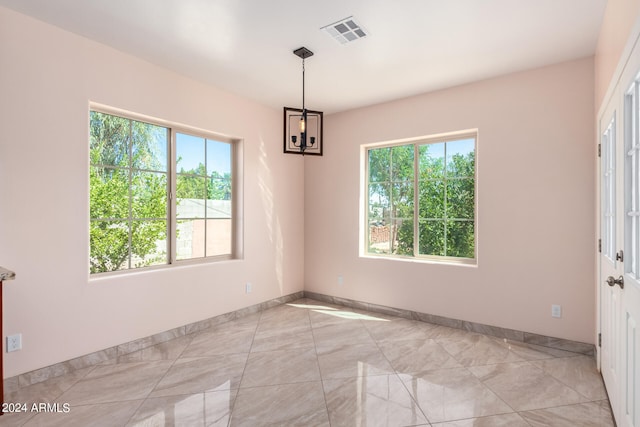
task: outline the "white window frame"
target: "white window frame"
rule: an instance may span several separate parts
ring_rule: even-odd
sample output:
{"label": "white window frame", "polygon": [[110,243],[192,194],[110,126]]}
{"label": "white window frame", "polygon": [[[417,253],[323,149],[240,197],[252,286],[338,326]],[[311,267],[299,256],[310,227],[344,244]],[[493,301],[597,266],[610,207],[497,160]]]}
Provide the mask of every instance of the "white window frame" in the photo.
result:
{"label": "white window frame", "polygon": [[[463,131],[432,135],[402,140],[365,144],[361,146],[361,168],[363,172],[361,176],[361,204],[360,249],[360,256],[363,257],[418,261],[477,266],[478,258],[478,155],[479,132],[477,128]],[[418,150],[421,145],[456,141],[465,139],[474,139],[474,151],[475,155],[474,166],[474,257],[469,258],[435,255],[419,254],[419,179]],[[414,149],[414,209],[413,218],[414,236],[413,243],[414,247],[412,256],[406,255],[372,253],[368,251],[369,245],[369,167],[368,154],[370,149],[385,148],[412,145]]]}
{"label": "white window frame", "polygon": [[[243,258],[242,191],[242,172],[243,168],[242,139],[176,123],[96,103],[90,103],[88,113],[95,112],[111,115],[129,120],[147,123],[151,125],[166,128],[168,133],[167,142],[167,180],[168,184],[167,195],[167,263],[140,267],[131,267],[124,269],[105,272],[89,273],[92,278],[166,268],[174,266],[206,263],[239,259]],[[231,250],[229,254],[183,259],[177,259],[176,250],[177,209],[176,184],[177,180],[176,161],[176,133],[183,134],[230,144],[231,148],[231,239],[230,246]],[[86,164],[91,167],[90,159]],[[88,245],[88,253],[92,249]]]}

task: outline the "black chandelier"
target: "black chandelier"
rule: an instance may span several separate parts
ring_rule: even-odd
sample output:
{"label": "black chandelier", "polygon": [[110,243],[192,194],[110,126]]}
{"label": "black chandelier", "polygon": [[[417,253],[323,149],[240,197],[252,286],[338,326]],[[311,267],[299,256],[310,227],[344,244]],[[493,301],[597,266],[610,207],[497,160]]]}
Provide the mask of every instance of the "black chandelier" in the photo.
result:
{"label": "black chandelier", "polygon": [[287,153],[315,155],[322,155],[322,131],[323,113],[319,111],[308,110],[305,106],[305,59],[312,56],[313,52],[303,46],[293,51],[294,54],[302,59],[302,109],[296,108],[284,107],[284,152]]}

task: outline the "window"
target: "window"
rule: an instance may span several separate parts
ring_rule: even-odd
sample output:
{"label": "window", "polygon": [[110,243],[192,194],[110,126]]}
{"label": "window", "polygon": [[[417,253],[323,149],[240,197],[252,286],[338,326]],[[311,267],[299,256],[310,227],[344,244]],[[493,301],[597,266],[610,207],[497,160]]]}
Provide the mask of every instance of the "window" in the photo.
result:
{"label": "window", "polygon": [[615,115],[614,117],[602,135],[601,141],[602,171],[601,183],[603,191],[602,206],[602,251],[605,256],[615,263],[615,256],[616,210],[615,183],[616,171],[615,150],[616,142],[615,127]]}
{"label": "window", "polygon": [[625,187],[630,190],[625,192],[625,236],[630,237],[625,240],[625,258],[628,258],[629,262],[625,259],[625,272],[636,280],[640,280],[640,129],[640,78],[632,84],[625,96],[624,136],[625,142]]}
{"label": "window", "polygon": [[434,139],[428,138],[406,144],[366,147],[367,170],[366,227],[366,253],[374,255],[401,256],[446,259],[473,262],[476,257],[475,218],[475,147],[477,138],[475,133],[466,134]]}
{"label": "window", "polygon": [[231,254],[232,211],[231,198],[231,147],[228,143],[181,133],[176,133],[176,212],[177,222],[176,237],[177,245],[176,256],[177,260]]}
{"label": "window", "polygon": [[194,259],[231,258],[234,254],[234,234],[235,224],[233,212],[234,188],[233,176],[234,141],[212,135],[186,132],[175,126],[160,125],[93,109],[90,117],[90,273],[100,273],[174,263]]}

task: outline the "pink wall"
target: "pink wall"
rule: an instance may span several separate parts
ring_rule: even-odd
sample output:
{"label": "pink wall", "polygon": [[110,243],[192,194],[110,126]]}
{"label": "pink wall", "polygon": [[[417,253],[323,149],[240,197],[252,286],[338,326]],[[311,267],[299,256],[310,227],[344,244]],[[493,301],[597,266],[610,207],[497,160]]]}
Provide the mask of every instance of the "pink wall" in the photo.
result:
{"label": "pink wall", "polygon": [[612,79],[622,53],[626,45],[633,27],[640,15],[640,0],[608,0],[597,44],[595,59],[595,104],[596,108],[600,106]]}
{"label": "pink wall", "polygon": [[[0,7],[0,129],[0,264],[17,272],[17,279],[4,285],[4,334],[23,333],[23,351],[5,354],[5,376],[8,377],[304,289],[303,282],[303,158],[282,154],[281,111],[270,109],[191,80],[83,38]],[[88,274],[88,108],[91,101],[244,139],[244,259],[233,261],[118,275],[91,281]],[[252,282],[254,292],[245,295],[245,282]]]}
{"label": "pink wall", "polygon": [[[333,115],[326,117],[325,157],[305,159],[305,290],[551,336],[592,343],[595,335],[594,250],[594,207],[595,179],[593,141],[593,60],[588,58]],[[474,267],[418,262],[364,258],[359,256],[360,162],[362,144],[436,134],[478,128],[478,266]],[[551,318],[551,304],[562,304],[562,319]],[[343,285],[338,284],[338,275],[343,276]]]}
{"label": "pink wall", "polygon": [[[325,117],[325,156],[300,158],[281,154],[281,113],[178,75],[122,53],[0,7],[0,128],[0,265],[16,270],[18,279],[5,285],[5,334],[23,333],[24,350],[6,355],[5,377],[11,376],[303,289],[322,293],[585,342],[594,342],[594,198],[595,192],[593,112],[606,90],[630,31],[640,11],[640,0],[609,0],[595,61],[584,59]],[[244,139],[244,260],[126,274],[98,280],[88,280],[88,105],[91,101]],[[360,145],[478,127],[478,267],[359,258]],[[563,319],[550,317],[550,304],[563,304]],[[244,294],[244,283],[253,283],[253,293]]]}

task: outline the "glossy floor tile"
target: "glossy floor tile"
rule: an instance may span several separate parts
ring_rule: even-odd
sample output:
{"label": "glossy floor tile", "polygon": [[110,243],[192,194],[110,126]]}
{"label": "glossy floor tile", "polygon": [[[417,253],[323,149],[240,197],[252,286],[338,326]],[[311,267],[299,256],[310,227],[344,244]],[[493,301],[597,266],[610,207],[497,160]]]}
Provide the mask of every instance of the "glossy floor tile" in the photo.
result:
{"label": "glossy floor tile", "polygon": [[456,420],[514,412],[512,408],[508,405],[488,387],[475,377],[466,368],[456,368],[452,369],[440,369],[412,375],[400,374],[400,377],[411,394],[431,422],[439,422],[451,420]]}
{"label": "glossy floor tile", "polygon": [[359,426],[376,425],[385,426],[392,425],[401,426],[426,424],[427,420],[423,412],[396,375],[376,375],[323,381],[324,392],[331,425],[338,426]]}
{"label": "glossy floor tile", "polygon": [[[0,426],[219,426],[399,426],[477,427],[564,426],[614,426],[603,383],[592,358],[567,351],[495,338],[472,332],[310,300],[302,299],[124,354],[93,366],[7,393],[6,401],[23,404],[27,411],[2,415]],[[31,410],[33,404],[44,404],[44,410]]]}

